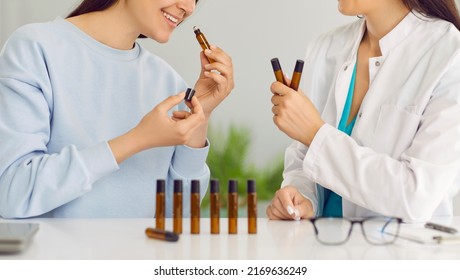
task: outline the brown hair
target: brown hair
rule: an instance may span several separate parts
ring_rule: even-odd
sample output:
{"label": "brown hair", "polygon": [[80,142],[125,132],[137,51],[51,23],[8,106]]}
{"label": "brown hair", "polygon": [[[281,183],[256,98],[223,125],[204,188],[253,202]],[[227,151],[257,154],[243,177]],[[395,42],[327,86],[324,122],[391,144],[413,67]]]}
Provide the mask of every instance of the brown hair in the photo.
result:
{"label": "brown hair", "polygon": [[445,20],[450,22],[455,25],[458,30],[460,30],[460,19],[459,12],[456,6],[455,0],[403,0],[404,3],[409,9],[414,10],[424,15]]}
{"label": "brown hair", "polygon": [[[101,11],[105,10],[109,8],[118,2],[120,0],[83,0],[78,7],[69,14],[68,17],[72,17],[92,12]],[[196,3],[198,3],[198,0],[195,0]]]}
{"label": "brown hair", "polygon": [[[83,0],[77,8],[70,13],[67,17],[68,18],[92,12],[102,11],[107,9],[115,4],[120,0]],[[139,37],[140,38],[146,38],[142,33]],[[198,3],[199,0],[195,0],[195,3]]]}

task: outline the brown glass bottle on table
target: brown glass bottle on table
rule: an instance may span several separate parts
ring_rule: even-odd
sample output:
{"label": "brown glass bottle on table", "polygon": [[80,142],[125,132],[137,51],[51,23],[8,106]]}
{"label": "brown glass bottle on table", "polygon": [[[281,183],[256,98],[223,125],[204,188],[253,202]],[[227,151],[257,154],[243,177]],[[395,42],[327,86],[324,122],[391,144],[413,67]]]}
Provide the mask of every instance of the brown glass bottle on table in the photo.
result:
{"label": "brown glass bottle on table", "polygon": [[173,209],[173,232],[177,234],[181,234],[182,232],[183,210],[183,189],[182,180],[174,180],[174,188]]}
{"label": "brown glass bottle on table", "polygon": [[159,229],[164,230],[165,228],[165,180],[157,180],[156,191],[156,215],[155,213],[156,221],[156,228]]}
{"label": "brown glass bottle on table", "polygon": [[150,238],[152,238],[160,240],[169,241],[171,242],[178,241],[179,237],[176,233],[154,228],[147,228],[145,231],[146,235]]}
{"label": "brown glass bottle on table", "polygon": [[248,180],[247,183],[247,204],[248,228],[248,232],[249,234],[253,234],[257,233],[257,196],[255,182],[254,180]]}
{"label": "brown glass bottle on table", "polygon": [[192,180],[191,183],[191,213],[190,217],[191,223],[191,233],[194,234],[199,234],[200,232],[200,181],[198,180]]}
{"label": "brown glass bottle on table", "polygon": [[238,181],[236,180],[229,180],[228,191],[228,196],[227,200],[228,204],[228,233],[231,234],[235,234],[237,233],[238,211]]}
{"label": "brown glass bottle on table", "polygon": [[220,232],[220,195],[219,184],[218,180],[211,180],[211,185],[210,202],[211,234],[219,234]]}

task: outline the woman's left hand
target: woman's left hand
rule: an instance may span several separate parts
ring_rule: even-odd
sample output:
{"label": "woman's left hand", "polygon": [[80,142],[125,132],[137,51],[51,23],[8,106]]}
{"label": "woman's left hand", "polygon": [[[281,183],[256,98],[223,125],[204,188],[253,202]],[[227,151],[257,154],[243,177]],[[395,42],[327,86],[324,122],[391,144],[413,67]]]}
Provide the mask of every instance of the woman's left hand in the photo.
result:
{"label": "woman's left hand", "polygon": [[[211,50],[206,50],[200,54],[201,62],[201,71],[200,76],[195,86],[196,95],[198,98],[206,117],[209,118],[212,112],[230,93],[234,87],[233,66],[231,57],[228,55],[221,49],[211,44]],[[212,59],[216,62],[210,63],[207,57]]]}

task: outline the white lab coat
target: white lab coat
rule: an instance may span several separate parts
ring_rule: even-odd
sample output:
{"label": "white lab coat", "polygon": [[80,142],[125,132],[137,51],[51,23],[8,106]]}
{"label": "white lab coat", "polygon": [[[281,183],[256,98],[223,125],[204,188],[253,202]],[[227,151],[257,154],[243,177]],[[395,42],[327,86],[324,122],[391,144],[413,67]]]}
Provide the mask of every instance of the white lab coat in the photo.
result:
{"label": "white lab coat", "polygon": [[405,19],[380,41],[382,56],[370,60],[370,86],[359,111],[351,137],[336,129],[340,120],[365,23],[364,19],[338,29],[319,38],[307,51],[302,90],[311,98],[326,124],[320,129],[309,147],[295,141],[286,151],[283,186],[294,185],[312,202],[317,216],[322,215],[323,186],[342,196],[344,217],[362,217],[376,215],[396,216],[412,222],[426,220],[434,216],[452,216],[452,200],[460,186],[460,32],[451,24],[445,21],[424,18],[421,14],[409,13]]}

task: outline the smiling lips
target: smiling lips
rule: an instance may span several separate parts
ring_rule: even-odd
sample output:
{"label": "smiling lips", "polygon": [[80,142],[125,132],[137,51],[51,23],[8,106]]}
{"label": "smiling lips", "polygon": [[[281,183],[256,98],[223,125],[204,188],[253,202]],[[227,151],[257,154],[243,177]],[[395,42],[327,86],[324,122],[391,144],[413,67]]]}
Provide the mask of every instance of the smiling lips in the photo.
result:
{"label": "smiling lips", "polygon": [[177,24],[179,21],[180,20],[170,14],[163,11],[163,13],[164,17],[171,21],[172,23]]}

